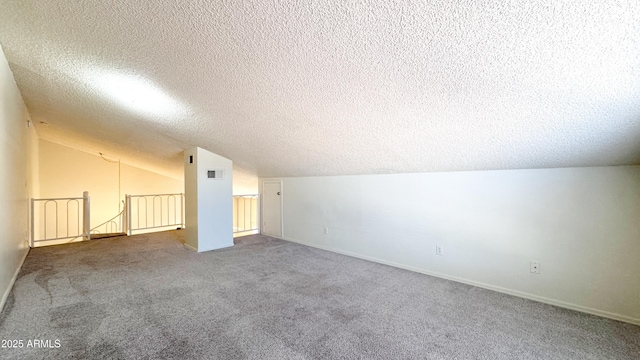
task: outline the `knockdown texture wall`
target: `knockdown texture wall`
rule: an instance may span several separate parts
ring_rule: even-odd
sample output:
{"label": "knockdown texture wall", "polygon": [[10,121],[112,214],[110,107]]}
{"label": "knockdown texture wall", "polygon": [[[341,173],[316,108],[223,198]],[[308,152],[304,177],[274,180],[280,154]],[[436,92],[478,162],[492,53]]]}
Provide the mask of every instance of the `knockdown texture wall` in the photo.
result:
{"label": "knockdown texture wall", "polygon": [[[284,239],[380,262],[625,321],[640,325],[640,166],[605,167],[410,174],[290,178],[283,178],[284,212]],[[530,273],[530,261],[540,262],[540,274]],[[442,247],[442,255],[436,255],[436,246]]]}
{"label": "knockdown texture wall", "polygon": [[37,191],[31,179],[35,177],[32,165],[36,156],[36,151],[32,146],[36,144],[33,139],[36,135],[32,127],[27,129],[28,114],[25,106],[1,47],[0,48],[0,173],[2,178],[0,182],[0,297],[0,309],[3,307],[22,262],[28,251],[28,221],[29,207],[28,198]]}

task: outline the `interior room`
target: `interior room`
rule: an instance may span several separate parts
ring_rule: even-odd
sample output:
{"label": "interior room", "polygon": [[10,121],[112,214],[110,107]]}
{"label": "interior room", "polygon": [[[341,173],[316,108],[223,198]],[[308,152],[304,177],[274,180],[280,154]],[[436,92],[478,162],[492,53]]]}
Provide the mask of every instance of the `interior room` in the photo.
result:
{"label": "interior room", "polygon": [[21,0],[0,4],[0,281],[0,358],[281,358],[586,359],[637,359],[640,352],[640,34],[639,1],[336,1],[215,1],[85,2]]}

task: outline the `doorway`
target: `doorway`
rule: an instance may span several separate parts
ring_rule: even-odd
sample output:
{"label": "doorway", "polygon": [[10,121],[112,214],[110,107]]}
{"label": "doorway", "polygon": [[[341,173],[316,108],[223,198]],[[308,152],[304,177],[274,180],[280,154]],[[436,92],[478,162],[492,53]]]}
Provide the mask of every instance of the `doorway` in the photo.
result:
{"label": "doorway", "polygon": [[262,225],[261,229],[263,234],[278,237],[282,237],[282,181],[264,181],[262,184]]}

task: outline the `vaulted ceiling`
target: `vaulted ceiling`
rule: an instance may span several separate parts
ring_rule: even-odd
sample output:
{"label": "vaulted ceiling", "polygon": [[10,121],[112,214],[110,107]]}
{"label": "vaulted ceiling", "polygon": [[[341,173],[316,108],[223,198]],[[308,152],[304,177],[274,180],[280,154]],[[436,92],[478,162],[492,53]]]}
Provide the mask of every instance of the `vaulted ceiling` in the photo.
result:
{"label": "vaulted ceiling", "polygon": [[511,1],[495,0],[415,1],[388,0],[250,1],[130,1],[4,0],[0,12],[0,41],[41,138],[119,158],[126,162],[169,173],[182,169],[181,150],[197,145],[231,159],[239,167],[263,177],[640,164],[640,1],[589,1]]}

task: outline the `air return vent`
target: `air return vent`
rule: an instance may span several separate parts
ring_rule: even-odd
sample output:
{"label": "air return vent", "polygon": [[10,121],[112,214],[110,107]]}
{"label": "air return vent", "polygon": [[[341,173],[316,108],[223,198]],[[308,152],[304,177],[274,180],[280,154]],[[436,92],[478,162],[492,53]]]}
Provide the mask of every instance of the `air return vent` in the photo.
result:
{"label": "air return vent", "polygon": [[210,179],[222,179],[224,175],[224,170],[207,170],[207,178]]}

